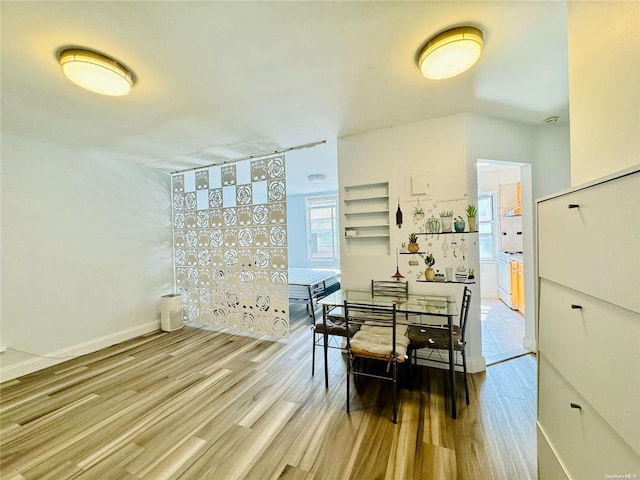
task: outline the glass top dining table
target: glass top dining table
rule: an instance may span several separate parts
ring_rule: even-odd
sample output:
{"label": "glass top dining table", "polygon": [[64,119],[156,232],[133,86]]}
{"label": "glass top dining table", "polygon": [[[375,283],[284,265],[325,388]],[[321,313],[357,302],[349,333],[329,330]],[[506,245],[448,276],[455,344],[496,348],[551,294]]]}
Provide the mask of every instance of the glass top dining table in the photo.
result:
{"label": "glass top dining table", "polygon": [[342,306],[346,302],[377,306],[390,306],[395,304],[398,312],[415,314],[447,317],[456,316],[458,311],[455,295],[447,294],[410,294],[406,297],[401,296],[397,297],[385,295],[375,295],[369,290],[341,289],[321,299],[319,304],[331,307]]}
{"label": "glass top dining table", "polygon": [[[449,349],[449,380],[452,399],[451,404],[451,412],[452,418],[456,419],[456,402],[454,369],[453,332],[454,317],[458,315],[458,309],[455,294],[409,294],[405,297],[401,296],[375,295],[369,290],[341,289],[323,298],[318,303],[323,307],[323,321],[326,327],[327,314],[333,309],[342,306],[345,302],[365,305],[382,306],[390,306],[395,304],[397,312],[415,315],[424,315],[440,317],[446,317],[450,336]],[[327,341],[325,337],[325,382],[328,389],[328,370],[326,350]],[[418,317],[418,321],[410,320],[411,324],[422,324],[422,318]]]}

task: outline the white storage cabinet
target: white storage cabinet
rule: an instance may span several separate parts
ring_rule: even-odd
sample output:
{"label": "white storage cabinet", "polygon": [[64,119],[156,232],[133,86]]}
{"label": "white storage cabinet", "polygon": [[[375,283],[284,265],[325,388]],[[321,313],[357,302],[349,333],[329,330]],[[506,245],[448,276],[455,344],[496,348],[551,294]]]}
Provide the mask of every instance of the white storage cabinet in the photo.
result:
{"label": "white storage cabinet", "polygon": [[640,204],[640,170],[636,168],[538,201],[538,273],[539,277],[538,362],[538,463],[540,479],[601,479],[611,475],[640,475],[640,312],[640,218],[636,210]]}

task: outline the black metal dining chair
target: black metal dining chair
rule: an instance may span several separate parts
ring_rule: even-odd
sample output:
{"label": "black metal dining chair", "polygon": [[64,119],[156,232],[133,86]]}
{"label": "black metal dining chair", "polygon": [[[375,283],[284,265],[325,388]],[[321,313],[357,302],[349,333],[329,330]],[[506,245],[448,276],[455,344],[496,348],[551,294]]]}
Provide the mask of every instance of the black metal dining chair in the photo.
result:
{"label": "black metal dining chair", "polygon": [[[413,358],[413,364],[417,367],[417,360],[419,359],[449,364],[450,336],[448,325],[427,325],[421,326],[413,325],[408,328],[408,335],[410,342],[409,348],[410,354]],[[466,355],[465,349],[466,345],[466,332],[467,320],[472,292],[467,286],[464,289],[460,312],[460,325],[453,325],[453,342],[454,366],[462,366],[463,370],[466,401],[469,405],[469,394],[467,374]],[[418,351],[423,349],[429,350],[428,356],[424,357],[418,357]],[[462,364],[455,361],[456,352],[460,353]],[[447,350],[447,357],[443,358],[441,352]]]}
{"label": "black metal dining chair", "polygon": [[[346,411],[350,412],[351,393],[350,389],[352,374],[355,383],[358,377],[367,377],[392,382],[392,393],[393,423],[397,423],[397,397],[398,365],[405,361],[409,340],[406,335],[407,329],[407,324],[398,324],[395,304],[388,306],[379,306],[363,305],[344,302],[344,316],[347,330],[356,326],[357,330],[353,336],[347,336],[347,351],[348,355],[347,372],[347,390]],[[386,368],[375,372],[364,370],[361,366],[361,359],[373,360],[386,363]]]}
{"label": "black metal dining chair", "polygon": [[318,307],[318,301],[326,295],[325,281],[311,285],[303,284],[289,284],[289,303],[301,303],[305,304],[308,313],[314,323],[316,320],[315,311]]}
{"label": "black metal dining chair", "polygon": [[315,322],[312,326],[312,377],[315,372],[315,355],[316,346],[322,347],[324,356],[325,374],[325,387],[328,388],[328,362],[327,357],[329,348],[345,351],[342,340],[349,336],[353,336],[357,331],[359,326],[353,323],[347,330],[343,307],[333,307],[323,319]]}

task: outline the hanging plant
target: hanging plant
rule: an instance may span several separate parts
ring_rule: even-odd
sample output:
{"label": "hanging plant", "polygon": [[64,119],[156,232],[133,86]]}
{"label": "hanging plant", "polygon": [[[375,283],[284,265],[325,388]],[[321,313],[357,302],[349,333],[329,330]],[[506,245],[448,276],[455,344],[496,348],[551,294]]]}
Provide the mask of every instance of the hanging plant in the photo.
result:
{"label": "hanging plant", "polygon": [[414,222],[419,223],[420,223],[424,220],[425,214],[424,209],[422,208],[418,198],[416,206],[413,209],[413,216]]}

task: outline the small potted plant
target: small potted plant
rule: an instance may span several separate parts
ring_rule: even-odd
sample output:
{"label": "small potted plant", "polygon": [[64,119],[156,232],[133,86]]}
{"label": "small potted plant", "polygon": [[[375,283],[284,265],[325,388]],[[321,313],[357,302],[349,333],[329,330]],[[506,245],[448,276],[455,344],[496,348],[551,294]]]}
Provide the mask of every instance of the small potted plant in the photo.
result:
{"label": "small potted plant", "polygon": [[454,220],[454,226],[455,232],[460,233],[464,232],[465,227],[465,223],[464,219],[460,216],[456,216]]}
{"label": "small potted plant", "polygon": [[467,217],[469,225],[469,231],[472,232],[476,231],[476,221],[477,209],[475,205],[471,204],[469,204],[466,208],[465,210]]}
{"label": "small potted plant", "polygon": [[436,271],[434,279],[437,282],[445,282],[445,275],[437,270]]}
{"label": "small potted plant", "polygon": [[411,253],[417,253],[419,250],[419,246],[417,242],[417,236],[414,232],[409,235],[409,243],[407,247],[407,250]]}
{"label": "small potted plant", "polygon": [[444,211],[440,212],[440,220],[442,231],[443,232],[452,232],[452,227],[454,212],[450,210],[448,211]]}
{"label": "small potted plant", "polygon": [[475,270],[470,268],[468,271],[468,280],[471,280],[475,278],[474,271]]}
{"label": "small potted plant", "polygon": [[418,205],[413,208],[413,218],[416,223],[419,223],[423,221],[425,216],[423,208],[419,205]]}
{"label": "small potted plant", "polygon": [[439,219],[432,215],[427,219],[426,224],[426,232],[431,234],[435,234],[440,232],[440,227],[441,227]]}
{"label": "small potted plant", "polygon": [[425,279],[428,281],[434,281],[435,277],[435,272],[433,268],[432,268],[435,263],[435,259],[432,253],[428,253],[425,257],[424,260],[425,264],[427,267],[425,271]]}

